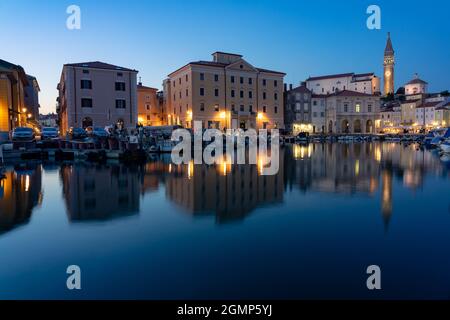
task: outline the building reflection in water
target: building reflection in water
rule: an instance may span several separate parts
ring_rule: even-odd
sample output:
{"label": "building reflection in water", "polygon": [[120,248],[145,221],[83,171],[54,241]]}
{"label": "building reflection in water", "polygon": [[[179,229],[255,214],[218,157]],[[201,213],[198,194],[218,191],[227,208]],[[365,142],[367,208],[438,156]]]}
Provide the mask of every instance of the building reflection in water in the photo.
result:
{"label": "building reflection in water", "polygon": [[208,215],[215,215],[217,223],[222,223],[241,219],[248,215],[258,206],[280,203],[283,199],[283,164],[281,163],[278,174],[270,176],[260,176],[261,166],[266,163],[264,159],[258,159],[257,165],[234,165],[225,161],[215,165],[196,165],[192,162],[186,165],[176,166],[171,164],[168,169],[170,173],[169,177],[166,181],[166,192],[167,198],[173,201],[195,216]]}
{"label": "building reflection in water", "polygon": [[134,215],[139,213],[140,187],[139,172],[137,167],[128,167],[117,164],[102,165],[82,164],[64,164],[60,170],[60,176],[62,181],[63,193],[66,205],[69,220],[73,222],[99,220],[105,220]]}
{"label": "building reflection in water", "polygon": [[[83,163],[63,164],[58,166],[61,182],[69,220],[73,222],[106,220],[139,214],[141,197],[164,189],[166,199],[175,203],[194,216],[213,215],[219,224],[242,219],[259,207],[281,204],[287,191],[335,193],[345,196],[371,196],[380,195],[381,215],[387,228],[392,217],[395,188],[399,183],[413,191],[423,186],[425,176],[429,173],[440,176],[447,174],[447,169],[436,156],[427,151],[417,150],[417,146],[386,143],[375,143],[331,144],[318,144],[286,146],[280,150],[280,164],[278,174],[271,176],[260,175],[264,159],[258,159],[257,165],[233,165],[227,161],[214,165],[196,165],[192,162],[185,165],[172,165],[170,155],[157,156],[143,166],[128,166],[110,163],[102,165]],[[0,187],[0,232],[11,229],[28,221],[34,208],[41,203],[42,165],[30,164],[8,168]]]}
{"label": "building reflection in water", "polygon": [[33,163],[27,163],[8,167],[3,178],[0,182],[0,234],[11,230],[18,226],[28,223],[32,214],[34,208],[38,206],[42,203],[42,169],[41,165]]}

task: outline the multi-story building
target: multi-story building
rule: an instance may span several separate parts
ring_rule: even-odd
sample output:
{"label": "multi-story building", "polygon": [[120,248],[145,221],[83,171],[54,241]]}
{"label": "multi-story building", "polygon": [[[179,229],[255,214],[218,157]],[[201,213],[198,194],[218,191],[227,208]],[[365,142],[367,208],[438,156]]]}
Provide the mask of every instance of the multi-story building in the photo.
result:
{"label": "multi-story building", "polygon": [[450,124],[450,100],[449,100],[445,102],[440,106],[435,109],[435,113],[436,125],[439,126],[444,127],[448,127]]}
{"label": "multi-story building", "polygon": [[28,84],[25,88],[25,106],[26,104],[28,122],[32,122],[33,124],[38,125],[39,115],[39,107],[40,109],[39,100],[39,96],[40,88],[37,79],[33,76],[27,75]]}
{"label": "multi-story building", "polygon": [[61,133],[65,134],[70,127],[81,127],[85,128],[91,126],[106,127],[104,126],[114,125],[125,128],[135,127],[138,119],[137,110],[137,75],[138,71],[101,62],[97,62],[76,63],[64,65],[58,86],[59,94],[57,111],[58,111]]}
{"label": "multi-story building", "polygon": [[285,83],[284,104],[284,113],[285,129],[296,135],[301,132],[313,133],[312,120],[311,97],[311,91],[307,89],[304,83],[298,87],[294,88],[293,89],[291,84],[288,91]]}
{"label": "multi-story building", "polygon": [[407,95],[426,94],[428,90],[428,83],[425,81],[419,78],[418,74],[416,73],[413,79],[407,83],[406,82],[405,89],[405,94]]}
{"label": "multi-story building", "polygon": [[328,96],[326,104],[327,111],[326,118],[329,132],[338,133],[376,133],[380,126],[379,116],[380,104],[380,96],[345,90],[337,92]]}
{"label": "multi-story building", "polygon": [[312,101],[312,118],[311,116],[312,124],[312,129],[313,133],[327,133],[326,113],[327,109],[326,108],[327,99],[327,95],[322,95],[314,94],[311,99]]}
{"label": "multi-story building", "polygon": [[192,127],[193,121],[201,121],[204,128],[217,128],[221,129],[230,128],[280,128],[284,127],[283,102],[283,85],[284,73],[255,67],[243,59],[242,55],[219,52],[214,52],[212,61],[202,61],[192,62],[171,73],[164,82],[167,118],[170,124],[177,124],[187,127]]}
{"label": "multi-story building", "polygon": [[340,91],[348,90],[368,94],[379,94],[380,90],[380,82],[378,77],[373,73],[356,74],[354,73],[343,73],[345,74],[324,75],[326,76],[309,77],[306,81],[306,87],[314,94],[331,94]]}
{"label": "multi-story building", "polygon": [[137,87],[138,107],[138,123],[147,126],[158,126],[162,125],[165,119],[163,117],[162,106],[160,103],[158,95],[158,89],[150,87],[144,86],[140,82]]}
{"label": "multi-story building", "polygon": [[27,123],[27,116],[28,114],[25,102],[25,88],[28,84],[28,79],[24,70],[21,66],[13,64],[3,60],[0,60],[0,131],[9,131],[18,126],[25,126]]}
{"label": "multi-story building", "polygon": [[416,108],[423,103],[421,97],[412,97],[409,99],[407,98],[406,100],[401,103],[401,125],[406,126],[411,126],[415,124],[416,124]]}
{"label": "multi-story building", "polygon": [[381,122],[380,123],[381,129],[385,132],[393,133],[397,133],[401,131],[400,124],[401,126],[401,114],[402,116],[401,107],[401,103],[397,101],[393,101],[384,106],[380,111],[380,118]]}

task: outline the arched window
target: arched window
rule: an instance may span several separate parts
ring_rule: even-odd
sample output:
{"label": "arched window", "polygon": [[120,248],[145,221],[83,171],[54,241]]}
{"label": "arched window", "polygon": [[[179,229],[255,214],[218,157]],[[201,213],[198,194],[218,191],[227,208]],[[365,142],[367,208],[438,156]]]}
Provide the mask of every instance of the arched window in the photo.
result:
{"label": "arched window", "polygon": [[358,119],[354,121],[354,133],[362,133],[361,125],[361,121]]}
{"label": "arched window", "polygon": [[370,120],[367,120],[366,125],[366,133],[373,133],[373,124],[372,120],[368,119]]}
{"label": "arched window", "polygon": [[350,125],[348,121],[349,120],[344,120],[342,121],[342,125],[341,132],[344,133],[349,133],[350,129]]}

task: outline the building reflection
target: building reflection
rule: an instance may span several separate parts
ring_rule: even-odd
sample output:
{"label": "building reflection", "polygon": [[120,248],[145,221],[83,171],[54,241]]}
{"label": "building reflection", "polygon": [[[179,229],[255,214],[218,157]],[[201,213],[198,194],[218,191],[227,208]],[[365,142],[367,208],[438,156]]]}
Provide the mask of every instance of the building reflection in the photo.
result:
{"label": "building reflection", "polygon": [[374,193],[378,187],[379,166],[374,156],[376,151],[374,145],[370,144],[312,144],[308,145],[294,145],[287,148],[285,154],[285,184],[288,189],[292,189],[296,187],[305,192],[309,190],[324,192],[342,193],[351,194],[356,192],[370,194]]}
{"label": "building reflection", "polygon": [[28,163],[26,164],[16,165],[7,169],[3,177],[0,181],[0,233],[4,233],[29,222],[34,208],[38,206],[42,203],[42,167],[38,164]]}
{"label": "building reflection", "polygon": [[214,165],[196,165],[192,162],[186,165],[176,166],[170,164],[168,170],[170,174],[166,182],[166,194],[167,198],[184,208],[188,212],[194,216],[209,215],[215,215],[217,223],[223,223],[241,219],[250,214],[257,207],[283,202],[283,164],[281,160],[279,173],[271,176],[261,176],[262,159],[255,165],[235,165],[225,162]]}
{"label": "building reflection", "polygon": [[75,222],[83,221],[108,220],[138,214],[139,212],[140,189],[139,171],[137,167],[128,167],[117,164],[100,165],[84,164],[64,164],[60,170],[60,176],[62,181],[63,193],[67,209],[67,214],[70,221]]}

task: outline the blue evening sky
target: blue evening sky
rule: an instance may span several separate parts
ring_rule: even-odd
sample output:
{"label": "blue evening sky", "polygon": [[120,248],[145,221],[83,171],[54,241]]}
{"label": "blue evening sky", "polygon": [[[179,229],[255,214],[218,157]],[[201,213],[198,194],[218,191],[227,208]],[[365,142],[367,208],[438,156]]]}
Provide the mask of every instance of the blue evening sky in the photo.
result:
{"label": "blue evening sky", "polygon": [[[57,93],[56,88],[63,64],[98,60],[137,69],[145,85],[161,88],[162,81],[166,75],[190,61],[211,59],[210,54],[215,51],[241,53],[254,66],[287,72],[285,82],[297,84],[309,76],[348,72],[374,72],[381,77],[383,56],[387,31],[391,32],[393,44],[396,54],[396,88],[410,80],[416,72],[430,84],[430,91],[441,91],[450,88],[450,25],[448,21],[450,6],[449,1],[376,1],[354,0],[345,1],[259,0],[202,0],[140,1],[136,0],[118,1],[44,0],[38,1],[0,0],[0,31],[1,37],[0,58],[23,66],[28,73],[37,77],[41,87],[41,112],[54,111]],[[77,31],[66,30],[66,9],[71,3],[81,7],[82,29]],[[371,3],[381,6],[382,30],[370,30],[366,28],[366,9]]]}

